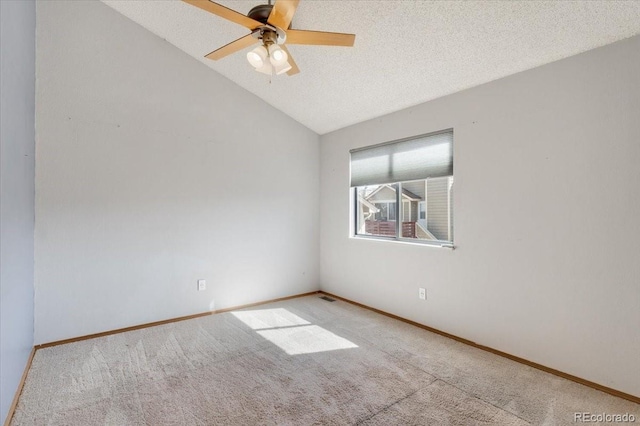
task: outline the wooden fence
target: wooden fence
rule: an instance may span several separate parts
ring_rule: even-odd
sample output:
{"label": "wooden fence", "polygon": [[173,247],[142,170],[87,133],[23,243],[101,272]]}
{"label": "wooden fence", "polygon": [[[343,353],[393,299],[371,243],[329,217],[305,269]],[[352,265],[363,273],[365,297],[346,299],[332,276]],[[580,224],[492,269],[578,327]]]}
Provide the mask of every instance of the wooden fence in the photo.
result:
{"label": "wooden fence", "polygon": [[[396,233],[395,229],[396,225],[396,221],[375,221],[369,220],[365,222],[365,232],[368,234],[382,236],[388,236],[395,237]],[[402,222],[402,238],[416,238],[416,222]]]}

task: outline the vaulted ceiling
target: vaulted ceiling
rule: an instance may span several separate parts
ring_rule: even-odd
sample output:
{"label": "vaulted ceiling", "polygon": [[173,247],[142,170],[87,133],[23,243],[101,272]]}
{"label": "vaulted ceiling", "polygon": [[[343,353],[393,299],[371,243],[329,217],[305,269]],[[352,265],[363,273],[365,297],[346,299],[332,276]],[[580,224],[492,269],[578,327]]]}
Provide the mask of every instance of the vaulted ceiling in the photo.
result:
{"label": "vaulted ceiling", "polygon": [[[626,38],[640,34],[640,1],[447,1],[301,0],[291,28],[356,33],[355,47],[287,46],[302,72],[294,76],[268,76],[258,73],[247,63],[245,55],[249,48],[217,61],[205,59],[206,54],[248,33],[247,29],[180,1],[143,1],[102,0],[108,5],[316,132],[322,134],[576,54]],[[220,0],[221,4],[245,14],[262,1]]]}

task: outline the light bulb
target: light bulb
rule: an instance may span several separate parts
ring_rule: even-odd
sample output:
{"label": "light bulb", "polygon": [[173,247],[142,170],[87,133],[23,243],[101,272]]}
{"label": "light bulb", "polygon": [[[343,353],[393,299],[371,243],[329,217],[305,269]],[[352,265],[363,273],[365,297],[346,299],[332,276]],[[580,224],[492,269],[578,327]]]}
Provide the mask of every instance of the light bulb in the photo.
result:
{"label": "light bulb", "polygon": [[267,52],[264,46],[260,46],[247,53],[247,59],[250,64],[256,69],[261,67],[265,64],[267,56]]}
{"label": "light bulb", "polygon": [[247,54],[247,58],[249,62],[252,66],[257,67],[261,66],[263,62],[262,59],[257,53],[253,52],[248,52]]}
{"label": "light bulb", "polygon": [[277,45],[273,44],[269,46],[269,51],[270,61],[274,66],[278,66],[286,63],[288,58],[288,54]]}
{"label": "light bulb", "polygon": [[272,54],[273,59],[276,61],[281,61],[284,55],[282,51],[280,50],[275,50]]}

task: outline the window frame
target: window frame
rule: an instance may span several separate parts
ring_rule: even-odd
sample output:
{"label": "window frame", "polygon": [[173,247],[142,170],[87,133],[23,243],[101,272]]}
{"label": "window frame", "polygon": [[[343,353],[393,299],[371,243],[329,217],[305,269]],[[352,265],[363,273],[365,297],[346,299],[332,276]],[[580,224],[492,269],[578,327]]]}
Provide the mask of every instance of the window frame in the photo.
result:
{"label": "window frame", "polygon": [[[354,198],[351,204],[350,221],[352,231],[350,237],[356,239],[380,241],[395,242],[425,246],[455,249],[454,240],[453,235],[451,241],[443,240],[426,240],[415,238],[408,238],[402,237],[402,226],[404,215],[402,200],[402,184],[407,182],[426,181],[433,178],[420,179],[389,183],[386,184],[392,187],[396,191],[395,210],[395,236],[358,234],[358,210],[359,206],[358,197],[358,189],[368,185],[350,187],[350,195]],[[455,173],[455,162],[452,157],[452,174],[448,177],[453,178],[447,190],[448,227],[451,230],[453,222],[453,218],[451,213],[452,205],[451,187],[453,186]],[[444,130],[410,137],[374,145],[366,148],[370,148],[417,139],[423,137],[449,132],[453,133],[453,128]],[[425,221],[428,216],[427,201],[425,198],[424,202]],[[418,220],[420,210],[419,205],[417,208]],[[384,184],[375,184],[380,186]]]}
{"label": "window frame", "polygon": [[[352,206],[353,210],[350,215],[350,220],[353,225],[353,230],[351,238],[360,238],[376,240],[389,241],[396,241],[398,233],[398,222],[396,219],[396,236],[372,235],[358,234],[357,229],[359,225],[358,220],[358,189],[363,187],[352,187],[349,192],[353,195],[354,201]],[[396,189],[396,211],[397,209],[397,187]],[[395,186],[398,184],[390,184],[390,186]]]}

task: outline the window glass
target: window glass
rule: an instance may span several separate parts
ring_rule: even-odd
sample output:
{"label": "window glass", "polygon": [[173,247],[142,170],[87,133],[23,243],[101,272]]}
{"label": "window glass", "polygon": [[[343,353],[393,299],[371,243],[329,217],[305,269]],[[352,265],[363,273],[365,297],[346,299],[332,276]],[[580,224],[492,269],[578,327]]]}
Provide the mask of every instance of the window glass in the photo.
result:
{"label": "window glass", "polygon": [[396,237],[396,219],[397,209],[395,199],[395,185],[374,185],[370,186],[356,187],[356,235],[365,235],[389,237]]}
{"label": "window glass", "polygon": [[419,240],[430,241],[453,242],[452,213],[452,199],[453,177],[440,177],[408,182],[403,182],[398,185],[402,188],[403,207],[402,237]]}
{"label": "window glass", "polygon": [[441,245],[453,245],[453,129],[350,150],[351,187],[356,198],[354,219],[356,236],[381,237],[388,239],[408,240]]}

